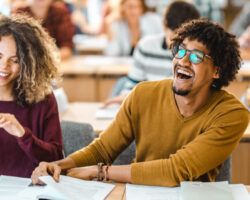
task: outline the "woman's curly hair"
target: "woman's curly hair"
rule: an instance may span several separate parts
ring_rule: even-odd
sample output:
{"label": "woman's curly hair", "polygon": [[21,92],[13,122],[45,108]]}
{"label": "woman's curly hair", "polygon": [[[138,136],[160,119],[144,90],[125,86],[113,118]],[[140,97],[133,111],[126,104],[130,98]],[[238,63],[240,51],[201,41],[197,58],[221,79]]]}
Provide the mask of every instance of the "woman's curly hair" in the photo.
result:
{"label": "woman's curly hair", "polygon": [[0,15],[0,39],[4,36],[13,36],[16,44],[18,61],[20,67],[20,71],[19,75],[15,81],[13,91],[14,97],[18,104],[23,105],[29,105],[40,101],[46,98],[46,96],[52,92],[52,86],[53,82],[59,79],[58,71],[56,67],[60,59],[59,52],[56,46],[54,41],[48,34],[41,26],[39,22],[34,19],[27,16],[18,14],[10,17]]}
{"label": "woman's curly hair", "polygon": [[219,25],[208,20],[204,19],[196,19],[183,24],[176,32],[175,36],[173,37],[171,46],[173,48],[177,46],[183,42],[187,38],[191,40],[196,40],[204,44],[210,53],[208,54],[212,57],[214,66],[218,66],[219,79],[215,79],[211,87],[218,90],[224,86],[228,86],[229,82],[235,79],[237,73],[241,66],[241,59],[239,51],[239,46],[235,38],[235,36],[227,32]]}

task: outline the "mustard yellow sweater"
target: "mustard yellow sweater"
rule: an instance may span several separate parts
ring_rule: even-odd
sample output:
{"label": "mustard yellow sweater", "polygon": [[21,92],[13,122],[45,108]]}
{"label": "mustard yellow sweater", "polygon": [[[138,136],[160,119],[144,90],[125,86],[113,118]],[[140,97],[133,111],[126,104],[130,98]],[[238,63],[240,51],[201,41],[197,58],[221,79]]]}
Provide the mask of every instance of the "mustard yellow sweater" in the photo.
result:
{"label": "mustard yellow sweater", "polygon": [[249,120],[249,113],[241,103],[233,96],[222,90],[213,92],[212,96],[204,107],[190,117],[184,118],[180,113],[175,103],[171,80],[153,82],[145,82],[138,85],[129,96],[123,104],[117,116],[106,130],[92,143],[87,147],[80,150],[70,155],[78,166],[94,165],[98,162],[106,162],[111,163],[119,153],[135,139],[136,145],[136,154],[135,163],[132,164],[131,169],[132,183],[138,184],[171,186],[177,186],[181,181],[188,180],[196,180],[202,177],[206,176],[208,180],[213,181],[218,172],[218,168],[229,156],[235,148],[248,124]]}

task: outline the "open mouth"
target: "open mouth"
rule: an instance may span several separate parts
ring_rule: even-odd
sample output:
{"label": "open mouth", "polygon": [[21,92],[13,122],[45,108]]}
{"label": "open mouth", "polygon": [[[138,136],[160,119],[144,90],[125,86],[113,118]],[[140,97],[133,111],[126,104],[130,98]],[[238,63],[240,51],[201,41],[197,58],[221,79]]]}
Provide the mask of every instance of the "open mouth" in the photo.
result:
{"label": "open mouth", "polygon": [[193,76],[193,73],[187,71],[182,69],[177,69],[176,72],[176,77],[179,79],[189,79],[193,78],[194,74]]}
{"label": "open mouth", "polygon": [[6,78],[8,75],[9,77],[9,73],[4,72],[0,72],[0,77],[2,78]]}

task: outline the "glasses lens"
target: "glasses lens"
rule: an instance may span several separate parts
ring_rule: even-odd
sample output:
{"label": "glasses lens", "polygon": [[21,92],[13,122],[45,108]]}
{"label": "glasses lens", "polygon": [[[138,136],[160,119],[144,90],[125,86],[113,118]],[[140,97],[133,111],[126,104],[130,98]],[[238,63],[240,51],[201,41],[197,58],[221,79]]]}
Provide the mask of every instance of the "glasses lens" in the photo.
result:
{"label": "glasses lens", "polygon": [[189,57],[190,61],[195,64],[201,63],[203,60],[204,54],[203,53],[198,51],[195,51],[191,53]]}
{"label": "glasses lens", "polygon": [[184,49],[178,49],[177,54],[174,56],[179,59],[183,58],[186,54],[186,50]]}

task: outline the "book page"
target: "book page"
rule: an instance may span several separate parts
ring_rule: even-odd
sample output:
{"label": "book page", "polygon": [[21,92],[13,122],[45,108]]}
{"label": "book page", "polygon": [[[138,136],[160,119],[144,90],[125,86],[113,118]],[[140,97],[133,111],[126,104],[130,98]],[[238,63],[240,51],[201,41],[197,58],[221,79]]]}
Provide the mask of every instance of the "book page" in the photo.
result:
{"label": "book page", "polygon": [[39,177],[43,182],[52,187],[70,200],[100,200],[105,199],[105,198],[112,190],[115,186],[116,185],[111,184],[94,181],[87,181],[70,177],[61,175],[59,183],[55,182],[52,177],[48,176]]}
{"label": "book page", "polygon": [[182,200],[200,200],[201,196],[203,197],[203,200],[212,200],[210,199],[217,200],[234,200],[232,192],[232,190],[229,185],[227,181],[221,182],[198,182],[184,181],[186,182],[181,182],[181,193]]}
{"label": "book page", "polygon": [[136,185],[130,184],[126,184],[126,200],[136,200],[140,199],[147,200],[179,200],[180,198],[179,194],[180,190],[180,188],[178,187],[166,187],[150,186]]}
{"label": "book page", "polygon": [[12,196],[13,196],[19,193],[23,190],[30,184],[31,180],[28,178],[24,178],[9,176],[0,176],[0,199],[4,199],[4,198],[8,197],[9,200]]}
{"label": "book page", "polygon": [[234,199],[235,200],[250,200],[250,196],[246,188],[243,184],[230,184],[229,186],[231,187]]}

